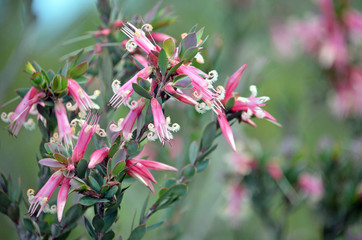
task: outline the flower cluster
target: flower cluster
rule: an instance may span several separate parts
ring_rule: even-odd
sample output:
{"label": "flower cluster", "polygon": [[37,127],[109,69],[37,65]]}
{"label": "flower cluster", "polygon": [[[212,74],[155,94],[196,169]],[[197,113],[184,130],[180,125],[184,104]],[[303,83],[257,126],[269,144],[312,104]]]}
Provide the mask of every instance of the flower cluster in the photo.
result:
{"label": "flower cluster", "polygon": [[299,42],[306,52],[317,57],[321,66],[328,71],[331,83],[336,92],[331,102],[333,112],[338,116],[345,116],[352,115],[361,116],[362,113],[361,100],[357,92],[360,92],[362,83],[361,72],[361,60],[359,55],[355,53],[361,41],[362,33],[362,13],[348,6],[348,1],[343,6],[339,6],[331,0],[318,0],[321,15],[309,17],[306,20],[294,21],[287,25],[276,24],[272,28],[272,35],[273,41],[280,52],[285,55],[290,55],[296,52],[294,43]]}
{"label": "flower cluster", "polygon": [[[131,97],[135,91],[140,95],[150,100],[153,118],[153,123],[148,124],[148,140],[154,140],[158,138],[163,145],[174,137],[171,133],[177,131],[181,128],[177,123],[171,124],[171,117],[165,117],[162,110],[162,104],[168,96],[176,99],[181,102],[194,106],[199,113],[203,113],[208,110],[212,110],[216,114],[220,129],[233,150],[236,151],[234,139],[226,114],[240,112],[243,121],[255,126],[255,123],[251,120],[252,116],[263,118],[276,122],[275,118],[261,108],[269,98],[265,97],[257,98],[255,85],[251,87],[252,95],[248,98],[243,98],[233,93],[239,82],[246,65],[242,66],[227,82],[226,88],[219,86],[214,88],[213,84],[219,77],[215,70],[207,74],[201,70],[191,65],[193,60],[200,62],[201,50],[204,42],[201,38],[203,29],[196,32],[195,28],[191,30],[189,34],[183,34],[181,42],[177,48],[174,39],[165,35],[161,37],[151,32],[153,26],[146,24],[139,28],[128,22],[122,28],[122,32],[130,38],[125,44],[126,48],[143,68],[121,86],[119,81],[115,80],[112,85],[114,94],[108,104],[117,109],[123,104],[129,106],[132,110]],[[229,111],[224,106],[230,98],[234,98],[234,104]],[[120,122],[114,129],[119,131],[122,127]],[[138,49],[143,51],[147,56],[143,58]],[[158,46],[157,42],[163,42],[163,47]],[[137,114],[134,113],[133,121]],[[127,129],[126,134],[131,133]]]}
{"label": "flower cluster", "polygon": [[[114,33],[118,27],[122,26],[122,31],[130,40],[121,42],[119,46],[124,46],[135,63],[141,69],[123,84],[118,80],[114,80],[110,87],[114,93],[107,105],[116,110],[125,105],[130,109],[127,115],[116,122],[112,121],[105,132],[99,125],[101,114],[97,111],[101,108],[93,101],[101,92],[97,90],[90,97],[78,82],[88,78],[83,76],[87,71],[89,63],[85,61],[75,65],[79,56],[72,58],[57,75],[51,71],[45,72],[38,65],[27,63],[27,72],[31,73],[31,82],[33,86],[27,93],[13,113],[2,113],[2,119],[10,124],[9,131],[16,136],[23,125],[29,128],[33,121],[25,121],[29,113],[38,114],[44,128],[42,134],[49,141],[44,147],[46,151],[38,164],[52,169],[53,173],[43,187],[35,194],[35,190],[29,190],[28,195],[30,205],[28,214],[38,217],[44,212],[54,212],[55,206],[49,207],[48,203],[52,195],[59,185],[61,186],[57,198],[57,215],[60,223],[71,186],[76,191],[96,199],[106,196],[107,190],[111,187],[121,183],[126,176],[134,178],[146,186],[151,192],[155,193],[153,183],[158,183],[149,170],[177,171],[177,169],[163,163],[141,157],[145,140],[154,141],[158,139],[163,146],[174,138],[172,133],[180,130],[179,123],[171,123],[171,118],[164,115],[164,103],[172,98],[192,106],[200,113],[210,110],[215,114],[218,121],[217,125],[234,151],[236,150],[233,134],[229,122],[235,118],[256,127],[251,117],[263,118],[276,122],[275,118],[262,109],[269,97],[257,97],[256,86],[250,86],[251,96],[245,99],[234,92],[239,82],[246,65],[237,70],[227,82],[226,87],[221,86],[213,87],[219,76],[215,70],[206,73],[192,65],[193,60],[199,63],[205,62],[200,51],[206,39],[202,40],[203,29],[198,31],[194,28],[187,34],[182,34],[182,40],[177,48],[175,39],[163,33],[152,33],[153,27],[147,23],[140,28],[120,20],[115,22],[108,28],[101,28],[92,35],[97,38],[102,38]],[[101,137],[108,137],[110,141],[102,140],[97,142],[96,149],[90,156],[88,168],[80,171],[87,147],[96,133]],[[102,45],[98,45],[94,52],[100,54]],[[105,179],[94,180],[103,174]],[[147,107],[148,114],[143,113]],[[56,119],[57,126],[53,126]],[[140,96],[135,100],[136,94]],[[186,186],[179,184],[181,188]]]}

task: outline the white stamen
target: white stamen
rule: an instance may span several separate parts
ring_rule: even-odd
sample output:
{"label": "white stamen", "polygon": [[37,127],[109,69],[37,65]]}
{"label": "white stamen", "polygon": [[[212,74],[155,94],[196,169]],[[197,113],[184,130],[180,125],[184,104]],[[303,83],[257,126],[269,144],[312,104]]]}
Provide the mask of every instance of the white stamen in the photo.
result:
{"label": "white stamen", "polygon": [[249,87],[251,94],[252,97],[256,97],[257,95],[257,89],[255,85],[252,85]]}
{"label": "white stamen", "polygon": [[132,53],[137,47],[138,46],[136,42],[135,43],[132,39],[130,40],[126,43],[126,47],[127,51]]}

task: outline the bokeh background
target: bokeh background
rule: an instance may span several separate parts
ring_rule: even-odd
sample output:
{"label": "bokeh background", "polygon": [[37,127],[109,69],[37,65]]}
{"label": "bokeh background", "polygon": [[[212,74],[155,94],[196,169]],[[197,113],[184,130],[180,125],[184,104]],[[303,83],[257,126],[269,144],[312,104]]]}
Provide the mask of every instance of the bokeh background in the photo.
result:
{"label": "bokeh background", "polygon": [[[260,96],[266,95],[272,99],[266,108],[284,126],[280,128],[266,121],[256,120],[258,128],[253,128],[244,124],[232,126],[238,146],[250,145],[271,156],[278,156],[290,148],[296,147],[303,153],[299,161],[305,165],[312,167],[317,165],[316,145],[323,136],[343,142],[348,142],[353,133],[348,124],[342,119],[334,117],[327,104],[333,91],[321,69],[312,57],[302,54],[290,59],[283,58],[273,44],[270,35],[273,22],[286,22],[294,18],[301,18],[309,14],[319,12],[314,0],[301,1],[297,0],[204,0],[200,1],[186,0],[182,1],[170,0],[164,1],[163,6],[173,6],[173,12],[178,18],[177,22],[162,31],[179,39],[181,33],[186,32],[194,25],[205,26],[204,34],[210,37],[205,51],[218,71],[220,82],[224,81],[243,64],[249,64],[237,89],[244,97],[249,95],[248,85],[254,84],[258,86]],[[94,44],[93,39],[67,45],[63,43],[88,31],[94,31],[100,21],[97,13],[95,0],[0,0],[0,105],[16,97],[15,89],[30,86],[28,76],[22,71],[27,60],[35,60],[45,69],[57,69],[61,66],[60,57],[77,49]],[[272,239],[259,217],[247,203],[242,209],[244,216],[238,227],[233,227],[225,213],[227,194],[227,184],[223,177],[231,153],[225,140],[220,138],[220,147],[213,155],[209,168],[201,174],[197,175],[190,187],[189,193],[179,206],[180,218],[175,228],[169,227],[168,231],[178,231],[184,234],[178,239]],[[23,190],[36,187],[37,167],[35,156],[41,136],[38,130],[30,131],[22,129],[17,139],[9,136],[6,123],[0,123],[0,170],[16,179],[20,178]],[[319,221],[307,207],[303,206],[288,217],[286,239],[321,239]],[[141,184],[134,183],[132,188],[126,195],[116,231],[128,235],[134,212],[139,211],[148,192]],[[120,0],[125,18],[137,14],[143,15],[157,2],[149,0]],[[0,239],[17,239],[16,231],[11,222],[4,216],[0,214]],[[181,111],[170,112],[172,119],[182,119],[181,127],[191,132],[195,126],[189,126],[187,120]],[[162,228],[148,231],[145,239],[160,239]],[[182,159],[187,153],[187,147],[173,160],[175,166],[180,166]],[[15,108],[16,101],[0,108],[1,112],[8,112]],[[85,239],[80,228],[70,237]],[[362,1],[350,1],[356,9],[362,10]],[[167,210],[155,216],[156,220],[168,215]],[[157,175],[161,187],[163,174]],[[210,114],[204,118],[212,118]]]}

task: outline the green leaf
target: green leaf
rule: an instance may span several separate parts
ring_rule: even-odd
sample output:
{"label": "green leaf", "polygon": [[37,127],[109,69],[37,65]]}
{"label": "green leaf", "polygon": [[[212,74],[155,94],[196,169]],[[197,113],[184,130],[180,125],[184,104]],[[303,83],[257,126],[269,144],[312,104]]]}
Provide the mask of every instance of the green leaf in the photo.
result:
{"label": "green leaf", "polygon": [[196,168],[191,164],[189,164],[185,166],[181,172],[181,176],[185,176],[187,180],[188,179],[192,177],[196,174]]}
{"label": "green leaf", "polygon": [[158,66],[160,69],[162,77],[163,76],[165,76],[167,69],[168,61],[166,51],[163,49],[162,48],[158,56]]}
{"label": "green leaf", "polygon": [[149,81],[142,79],[141,78],[138,82],[139,85],[147,91],[151,90],[150,89],[151,84],[150,83]]}
{"label": "green leaf", "polygon": [[107,231],[109,232],[105,233],[101,240],[110,240],[114,238],[115,237],[115,233],[111,230],[112,231]]}
{"label": "green leaf", "polygon": [[198,47],[202,47],[207,40],[208,38],[208,36],[206,36],[204,40],[199,44],[198,43]]}
{"label": "green leaf", "polygon": [[20,212],[19,207],[17,204],[13,203],[11,203],[8,209],[7,214],[13,222],[18,222],[20,216]]}
{"label": "green leaf", "polygon": [[111,147],[108,153],[108,157],[110,158],[114,158],[113,157],[119,149],[119,145],[116,143],[114,143]]}
{"label": "green leaf", "polygon": [[83,212],[82,206],[80,204],[76,204],[67,210],[67,211],[65,215],[62,220],[62,223],[65,225],[69,225],[75,222],[82,216]]}
{"label": "green leaf", "polygon": [[175,72],[183,63],[183,61],[180,61],[180,62],[172,67],[168,72],[166,76],[166,78]]}
{"label": "green leaf", "polygon": [[92,221],[92,225],[93,225],[96,232],[101,231],[104,226],[105,222],[104,221],[101,217],[102,216],[96,215],[95,215]]}
{"label": "green leaf", "polygon": [[172,178],[170,179],[168,179],[165,184],[165,186],[164,184],[165,188],[169,188],[176,184],[176,179]]}
{"label": "green leaf", "polygon": [[179,195],[177,196],[182,196],[186,194],[187,190],[187,185],[185,184],[177,184],[170,188],[169,192],[171,193],[169,194]]}
{"label": "green leaf", "polygon": [[142,239],[146,232],[146,226],[147,225],[144,224],[140,225],[134,229],[131,233],[130,238],[129,236],[129,240],[138,240]]}
{"label": "green leaf", "polygon": [[43,88],[45,86],[46,82],[42,73],[40,72],[35,72],[35,74],[34,72],[30,78],[31,79],[31,83],[34,87]]}
{"label": "green leaf", "polygon": [[114,210],[109,208],[109,209],[106,210],[105,215],[104,222],[105,220],[105,225],[103,229],[103,231],[107,231],[112,225],[116,220],[118,211],[116,206],[114,209]]}
{"label": "green leaf", "polygon": [[95,239],[96,239],[96,234],[92,226],[89,221],[85,216],[84,218],[85,226],[87,230],[87,231],[92,238]]}
{"label": "green leaf", "polygon": [[187,49],[184,53],[182,57],[182,59],[184,62],[188,62],[192,60],[195,56],[198,53],[199,49],[198,47],[194,47]]}
{"label": "green leaf", "polygon": [[114,185],[116,186],[113,186],[109,189],[105,195],[105,198],[113,198],[113,197],[116,193],[118,190],[118,186]]}
{"label": "green leaf", "polygon": [[61,154],[56,152],[53,156],[54,156],[55,160],[59,161],[59,162],[67,164],[68,162],[68,161],[67,157],[66,157]]}
{"label": "green leaf", "polygon": [[36,71],[33,65],[29,62],[27,62],[25,66],[25,67],[24,71],[28,73],[33,74],[35,71],[36,73]]}
{"label": "green leaf", "polygon": [[80,199],[80,204],[84,206],[91,206],[95,204],[95,203],[102,202],[110,202],[108,201],[110,200],[106,199],[93,198],[89,196],[84,196],[84,197]]}
{"label": "green leaf", "polygon": [[207,167],[209,163],[209,159],[206,159],[199,161],[197,166],[196,167],[198,173],[199,173],[205,170]]}
{"label": "green leaf", "polygon": [[203,133],[203,135],[201,141],[201,149],[208,149],[212,144],[216,136],[216,125],[214,121],[211,121],[206,127]]}
{"label": "green leaf", "polygon": [[189,31],[188,33],[190,34],[191,33],[196,32],[197,26],[199,25],[195,24]]}
{"label": "green leaf", "polygon": [[16,92],[21,98],[25,98],[24,97],[28,92],[30,89],[28,88],[19,88],[21,89],[17,89]]}
{"label": "green leaf", "polygon": [[32,221],[30,220],[32,219],[24,218],[23,221],[25,227],[29,232],[33,233],[35,232],[35,228]]}
{"label": "green leaf", "polygon": [[51,87],[54,93],[58,93],[58,94],[63,92],[67,89],[68,81],[64,76],[60,75],[56,75],[53,80],[52,83],[52,87]]}
{"label": "green leaf", "polygon": [[77,174],[79,178],[84,178],[85,176],[85,172],[86,174],[88,164],[86,160],[82,159],[83,160],[80,160],[76,168],[77,170]]}
{"label": "green leaf", "polygon": [[33,62],[31,63],[34,68],[36,72],[41,72],[42,70],[42,69],[39,64],[35,61],[31,61]]}
{"label": "green leaf", "polygon": [[88,80],[88,78],[84,76],[80,76],[76,78],[73,79],[76,81],[80,84],[85,84]]}
{"label": "green leaf", "polygon": [[233,97],[231,97],[227,102],[225,106],[226,110],[229,110],[234,106],[235,102],[235,98]]}
{"label": "green leaf", "polygon": [[[50,224],[49,226],[48,222],[42,220],[38,220],[37,222],[39,229],[41,233],[41,234],[46,235],[44,234],[48,234],[52,233],[50,231]],[[66,232],[65,229],[64,232]]]}
{"label": "green leaf", "polygon": [[[46,139],[48,138],[48,131],[46,127],[45,127],[43,122],[42,121],[38,121],[38,125],[43,138]],[[39,107],[39,104],[38,105]]]}
{"label": "green leaf", "polygon": [[185,51],[189,49],[190,48],[196,47],[197,45],[197,39],[196,34],[197,33],[193,32],[189,34],[184,38],[182,39],[181,43]]}
{"label": "green leaf", "polygon": [[128,144],[127,149],[127,153],[130,155],[135,155],[133,154],[137,153],[138,149],[139,149],[139,145],[134,141],[132,141]]}
{"label": "green leaf", "polygon": [[132,86],[135,92],[141,96],[146,98],[148,99],[152,99],[152,97],[148,91],[143,88],[139,85],[135,83],[133,83]]}
{"label": "green leaf", "polygon": [[161,222],[158,222],[147,227],[147,230],[151,230],[156,228],[162,225],[163,225],[164,221],[159,221]]}
{"label": "green leaf", "polygon": [[91,188],[98,192],[100,192],[101,187],[97,181],[93,176],[89,176],[89,183]]}
{"label": "green leaf", "polygon": [[88,67],[88,62],[82,62],[71,69],[68,74],[70,78],[75,78],[79,77],[85,73],[87,71]]}
{"label": "green leaf", "polygon": [[4,213],[2,214],[7,214],[7,211],[9,207],[11,202],[9,198],[4,192],[0,191],[0,212]]}
{"label": "green leaf", "polygon": [[173,39],[171,38],[166,39],[163,43],[163,47],[168,57],[172,56],[173,52],[174,54],[175,48],[175,43]]}
{"label": "green leaf", "polygon": [[66,60],[66,62],[63,68],[62,67],[61,75],[66,76],[68,75],[69,65],[70,65],[68,60]]}
{"label": "green leaf", "polygon": [[198,145],[196,141],[194,141],[190,144],[189,151],[189,158],[191,164],[192,162],[192,165],[195,161],[197,157],[198,153]]}
{"label": "green leaf", "polygon": [[197,42],[198,43],[201,39],[203,34],[204,28],[203,26],[196,34]]}
{"label": "green leaf", "polygon": [[174,77],[173,81],[173,85],[176,87],[184,88],[188,87],[191,83],[192,82],[191,77],[190,79],[187,75],[181,74],[183,75],[178,75],[175,77]]}
{"label": "green leaf", "polygon": [[159,197],[163,196],[169,189],[170,188],[161,188],[159,191],[158,196],[159,194]]}
{"label": "green leaf", "polygon": [[158,57],[158,66],[160,70],[162,76],[165,76],[166,70],[167,72],[168,64],[168,59],[166,53],[164,49],[161,49],[161,50]]}
{"label": "green leaf", "polygon": [[121,173],[124,169],[126,165],[125,161],[121,161],[119,162],[113,167],[112,172],[113,175],[116,176]]}

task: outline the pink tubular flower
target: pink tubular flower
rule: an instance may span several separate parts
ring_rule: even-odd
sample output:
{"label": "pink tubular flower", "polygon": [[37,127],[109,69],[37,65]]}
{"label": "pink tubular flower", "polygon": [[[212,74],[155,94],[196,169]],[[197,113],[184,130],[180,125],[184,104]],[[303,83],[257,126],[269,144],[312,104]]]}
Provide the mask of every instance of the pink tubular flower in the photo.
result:
{"label": "pink tubular flower", "polygon": [[336,93],[333,99],[332,104],[332,110],[336,115],[340,117],[344,117],[348,115],[362,116],[362,99],[361,95],[362,89],[362,70],[354,67],[351,67],[348,73],[348,77],[345,81],[341,81],[336,88]]}
{"label": "pink tubular flower", "polygon": [[282,170],[278,164],[274,163],[269,163],[267,166],[267,170],[269,174],[273,179],[277,181],[278,180],[279,180],[283,177],[283,173]]}
{"label": "pink tubular flower", "polygon": [[242,213],[243,206],[245,202],[247,195],[247,189],[243,186],[238,183],[233,182],[229,187],[228,198],[228,204],[226,209],[226,213],[230,218],[234,227],[239,226],[240,215],[244,215]]}
{"label": "pink tubular flower", "polygon": [[230,145],[233,151],[236,152],[236,149],[233,134],[230,126],[226,117],[224,113],[218,110],[217,118],[219,123],[220,128],[222,133]]}
{"label": "pink tubular flower", "polygon": [[166,34],[157,32],[154,32],[150,33],[150,34],[153,40],[155,40],[157,42],[162,42],[168,39],[172,39],[176,44],[176,40],[170,36]]}
{"label": "pink tubular flower", "polygon": [[9,133],[15,136],[17,136],[20,130],[23,125],[27,128],[32,129],[34,125],[33,119],[29,119],[27,122],[26,119],[33,105],[38,103],[40,99],[40,98],[44,97],[44,93],[38,91],[36,88],[32,87],[27,93],[15,109],[14,112],[10,112],[9,114],[3,113],[1,115],[2,120],[5,122],[9,122],[10,124],[9,129]]}
{"label": "pink tubular flower", "polygon": [[108,155],[109,149],[108,147],[104,147],[104,148],[94,151],[92,155],[90,157],[90,161],[88,167],[89,169],[96,167],[94,166],[102,162]]}
{"label": "pink tubular flower", "polygon": [[225,97],[222,101],[225,105],[229,99],[233,96],[233,92],[236,88],[239,83],[240,80],[244,71],[247,66],[245,63],[244,65],[239,68],[229,79],[227,82],[225,89]]}
{"label": "pink tubular flower", "polygon": [[62,217],[65,205],[68,197],[70,185],[70,181],[74,176],[75,166],[71,159],[67,158],[67,162],[60,162],[55,159],[51,158],[40,159],[39,164],[49,167],[56,171],[49,179],[46,184],[42,187],[35,197],[28,195],[30,201],[29,214],[33,215],[40,204],[40,208],[38,212],[37,217],[39,216],[42,211],[49,207],[47,203],[49,199],[57,187],[62,184],[60,189],[58,193],[57,202],[58,207],[57,208],[58,221],[61,222]]}
{"label": "pink tubular flower", "polygon": [[323,193],[323,185],[322,181],[318,178],[313,176],[308,173],[304,173],[298,178],[298,182],[301,188],[307,195],[312,197],[313,199],[318,200],[322,197]]}
{"label": "pink tubular flower", "polygon": [[256,88],[253,84],[250,88],[251,94],[249,98],[239,97],[235,100],[235,103],[231,110],[235,112],[241,111],[245,111],[242,114],[242,120],[251,125],[255,127],[255,123],[250,119],[254,114],[257,118],[265,118],[270,120],[276,123],[276,119],[270,114],[266,111],[261,108],[261,107],[265,106],[264,102],[268,101],[270,97],[256,97],[257,95],[257,90]]}
{"label": "pink tubular flower", "polygon": [[58,221],[61,222],[62,217],[65,205],[68,197],[70,185],[70,182],[71,178],[67,178],[65,177],[63,181],[60,189],[58,193],[57,200],[57,209]]}
{"label": "pink tubular flower", "polygon": [[110,100],[108,104],[115,108],[119,108],[122,104],[127,103],[129,102],[130,98],[134,91],[132,85],[133,83],[137,83],[137,78],[147,79],[150,75],[152,73],[152,69],[149,67],[145,67],[137,73],[136,73],[134,77],[127,81],[124,85],[120,86],[120,82],[117,80],[113,81],[112,86],[114,94]]}
{"label": "pink tubular flower", "polygon": [[94,33],[93,36],[99,37],[102,36],[107,36],[111,33],[111,29],[101,29],[103,30],[99,30]]}
{"label": "pink tubular flower", "polygon": [[35,216],[39,217],[40,214],[47,205],[47,203],[49,199],[55,190],[58,186],[63,180],[64,176],[61,170],[59,170],[54,173],[53,174],[46,183],[39,191],[31,201],[30,204],[29,211],[30,215],[33,215],[40,204],[40,208],[37,215]]}
{"label": "pink tubular flower", "polygon": [[128,22],[126,27],[126,23],[122,29],[121,29],[123,33],[129,37],[131,39],[127,42],[126,47],[126,49],[131,52],[133,52],[136,47],[138,46],[142,49],[148,54],[152,51],[159,51],[160,47],[156,45],[153,44],[146,36],[144,30],[148,32],[152,31],[152,25],[148,24],[143,25],[141,29],[136,28],[135,26]]}
{"label": "pink tubular flower", "polygon": [[151,105],[154,123],[154,124],[150,123],[148,126],[149,131],[150,131],[147,136],[149,140],[153,141],[158,137],[161,143],[164,144],[166,140],[167,141],[171,140],[173,137],[171,131],[175,132],[179,130],[180,126],[176,123],[172,124],[172,126],[170,126],[170,121],[171,121],[170,117],[165,118],[160,104],[154,97],[151,101]]}
{"label": "pink tubular flower", "polygon": [[165,91],[175,98],[184,103],[195,106],[199,103],[198,102],[189,96],[185,94],[180,90],[179,89],[175,89],[172,85],[173,84],[166,84],[165,89]]}
{"label": "pink tubular flower", "polygon": [[81,87],[76,81],[72,79],[68,79],[68,84],[67,88],[69,93],[72,97],[76,104],[83,113],[91,109],[99,109],[99,106],[92,101],[90,97]]}
{"label": "pink tubular flower", "polygon": [[142,55],[136,54],[135,55],[134,53],[133,58],[140,63],[143,67],[147,67],[148,66],[148,62],[146,58],[145,59]]}
{"label": "pink tubular flower", "polygon": [[348,10],[344,15],[344,20],[349,29],[355,32],[358,32],[362,34],[362,13],[356,10]]}
{"label": "pink tubular flower", "polygon": [[256,167],[256,163],[252,156],[244,151],[242,151],[242,153],[237,152],[233,153],[229,159],[228,164],[232,170],[234,172],[242,177],[248,175],[251,171],[253,169]]}
{"label": "pink tubular flower", "polygon": [[146,101],[144,98],[140,98],[134,105],[127,115],[125,119],[121,118],[118,122],[118,126],[114,124],[110,126],[110,130],[114,132],[122,132],[123,138],[127,141],[131,139],[132,137],[133,128],[136,120],[138,118],[142,111],[145,105]]}
{"label": "pink tubular flower", "polygon": [[[199,99],[201,99],[205,102],[197,105],[196,106],[196,110],[201,113],[202,113],[211,108],[218,115],[218,109],[220,110],[224,107],[220,101],[224,98],[225,94],[225,90],[222,86],[218,86],[215,90],[211,83],[217,80],[217,71],[212,71],[208,74],[202,72],[202,71],[195,68],[191,66],[181,65],[176,71],[177,74],[184,74],[188,76],[191,80],[191,85],[193,86],[194,96]],[[198,74],[200,74],[207,78],[205,79]]]}
{"label": "pink tubular flower", "polygon": [[127,173],[132,177],[144,184],[146,187],[150,189],[152,193],[155,193],[152,183],[157,183],[156,181],[148,169],[158,170],[165,171],[178,171],[177,169],[168,165],[159,162],[137,158],[132,158],[134,159],[128,159],[126,162],[126,167],[128,168]]}
{"label": "pink tubular flower", "polygon": [[82,125],[79,135],[78,140],[73,150],[72,156],[72,160],[74,163],[78,163],[83,157],[86,149],[90,141],[92,136],[97,132],[98,128],[98,126],[99,116],[95,115],[91,116],[89,113],[86,119]]}
{"label": "pink tubular flower", "polygon": [[122,20],[117,20],[113,22],[113,26],[119,28],[117,27],[121,27],[124,23],[124,21]]}
{"label": "pink tubular flower", "polygon": [[59,136],[60,141],[63,142],[67,149],[70,146],[72,146],[72,131],[67,115],[66,110],[61,100],[57,100],[59,101],[55,101],[55,107],[54,105],[55,115],[57,119]]}

